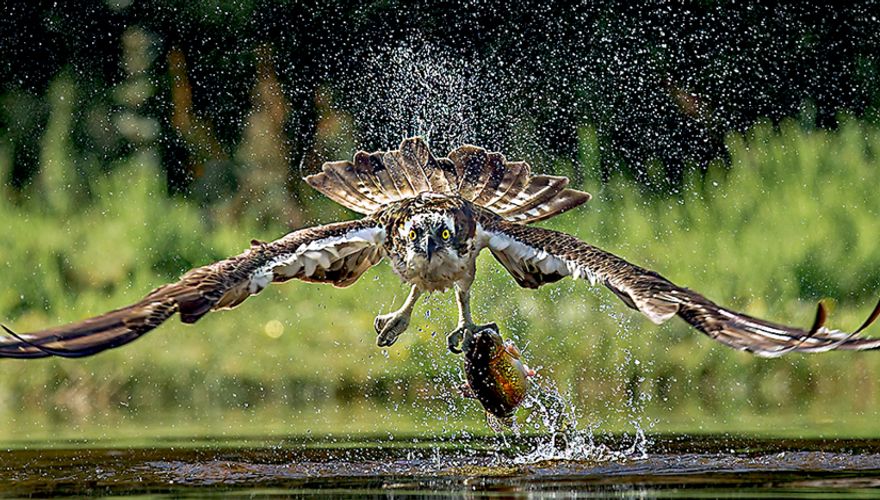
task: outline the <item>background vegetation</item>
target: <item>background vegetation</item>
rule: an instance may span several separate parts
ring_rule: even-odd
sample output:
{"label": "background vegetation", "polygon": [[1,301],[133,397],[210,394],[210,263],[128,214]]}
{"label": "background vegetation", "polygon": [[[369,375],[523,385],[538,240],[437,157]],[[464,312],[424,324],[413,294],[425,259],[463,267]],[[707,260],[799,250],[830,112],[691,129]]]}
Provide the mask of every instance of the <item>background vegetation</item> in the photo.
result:
{"label": "background vegetation", "polygon": [[[819,22],[821,9],[811,5],[770,12],[710,2],[692,8],[628,10],[615,4],[599,4],[569,14],[536,8],[502,17],[490,12],[474,18],[427,3],[413,12],[420,43],[441,43],[458,62],[468,54],[517,53],[525,75],[556,75],[518,86],[506,80],[487,89],[499,94],[500,115],[474,113],[472,129],[444,127],[449,95],[434,96],[445,108],[425,108],[408,119],[433,119],[432,140],[439,150],[463,138],[529,161],[536,170],[570,176],[595,197],[589,206],[547,222],[749,314],[795,324],[809,325],[817,299],[832,299],[831,325],[847,330],[860,324],[880,292],[880,158],[880,131],[876,124],[876,43],[864,10],[833,11],[831,21]],[[82,318],[128,303],[192,268],[240,252],[252,238],[273,239],[294,228],[355,215],[310,192],[298,178],[326,161],[349,158],[357,148],[389,148],[405,134],[425,131],[408,122],[394,123],[393,106],[409,109],[413,101],[392,86],[387,107],[369,115],[381,93],[365,95],[345,75],[359,70],[357,35],[385,29],[391,44],[412,43],[413,32],[391,26],[402,14],[395,2],[319,6],[240,2],[215,10],[158,2],[149,7],[115,2],[99,7],[3,7],[17,26],[5,25],[0,163],[0,320],[21,332]],[[209,315],[193,327],[173,321],[129,346],[83,360],[2,361],[0,370],[0,441],[101,437],[149,440],[165,436],[486,431],[478,406],[455,395],[460,359],[445,353],[443,336],[456,322],[451,296],[432,296],[420,306],[411,330],[387,352],[376,348],[372,317],[397,306],[406,290],[383,264],[348,289],[293,283],[271,288],[234,311]],[[480,260],[475,306],[478,319],[496,320],[546,378],[568,393],[584,427],[629,432],[638,425],[658,431],[766,433],[792,435],[875,435],[880,429],[880,359],[874,353],[835,353],[764,360],[720,346],[675,320],[658,328],[607,293],[581,282],[560,282],[536,292],[520,290],[490,256]],[[585,46],[592,58],[615,53],[626,65],[577,69],[561,64]],[[516,38],[507,29],[544,20],[564,31],[551,45],[542,30]],[[403,51],[407,64],[433,61],[431,53]],[[508,128],[491,128],[492,116],[524,118]],[[47,59],[34,39],[63,50]],[[726,22],[733,36],[711,27],[713,20]],[[431,70],[452,75],[467,64]],[[805,69],[813,59],[827,61],[814,71]],[[513,103],[534,95],[523,109]],[[384,84],[367,78],[364,87]]]}
{"label": "background vegetation", "polygon": [[[405,290],[384,264],[349,289],[293,283],[273,288],[234,311],[211,315],[192,328],[174,321],[132,345],[84,360],[6,361],[0,365],[0,415],[8,423],[3,439],[50,435],[74,436],[148,432],[152,434],[362,431],[451,430],[463,425],[480,428],[478,408],[455,397],[459,360],[444,352],[442,335],[455,324],[454,304],[449,296],[431,297],[420,309],[411,331],[386,353],[375,348],[372,317],[403,299]],[[830,296],[838,302],[831,320],[838,327],[853,328],[871,308],[880,282],[878,167],[880,129],[850,120],[835,132],[808,130],[793,122],[758,125],[749,134],[729,136],[732,165],[714,164],[705,175],[693,174],[670,196],[647,195],[632,181],[619,176],[604,183],[590,179],[582,186],[597,195],[591,206],[548,223],[652,268],[723,303],[762,317],[808,325],[816,300]],[[720,346],[676,321],[658,328],[631,312],[605,291],[566,281],[535,292],[521,291],[489,257],[481,260],[475,307],[480,318],[498,320],[545,375],[571,394],[575,407],[602,430],[627,429],[631,420],[653,419],[657,430],[857,434],[877,432],[879,362],[872,353],[835,353],[764,360]],[[89,185],[93,201],[74,205],[63,187],[53,185],[18,204],[0,201],[0,215],[8,227],[0,235],[4,282],[0,310],[21,331],[85,317],[130,302],[189,268],[239,252],[251,237],[272,238],[286,231],[281,223],[267,228],[252,221],[215,225],[194,202],[166,197],[156,163],[133,161]],[[314,202],[327,209],[319,222],[334,220],[337,211],[327,202]],[[63,211],[48,208],[41,201],[52,192]],[[46,159],[58,153],[44,140]],[[584,131],[584,150],[589,150],[590,132]]]}

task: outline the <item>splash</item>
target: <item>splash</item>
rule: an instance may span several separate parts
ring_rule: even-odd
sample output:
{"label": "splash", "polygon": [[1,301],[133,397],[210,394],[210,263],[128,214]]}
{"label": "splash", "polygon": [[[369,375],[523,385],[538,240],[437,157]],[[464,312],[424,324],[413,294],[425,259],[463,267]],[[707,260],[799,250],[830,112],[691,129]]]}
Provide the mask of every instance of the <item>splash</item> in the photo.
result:
{"label": "splash", "polygon": [[630,421],[635,429],[631,443],[618,449],[596,442],[593,426],[581,430],[578,426],[577,410],[570,397],[560,392],[551,380],[539,384],[536,383],[523,406],[532,410],[526,419],[526,426],[544,433],[533,446],[531,450],[517,454],[511,461],[515,464],[527,464],[555,460],[600,462],[634,460],[647,458],[649,442],[638,418]]}
{"label": "splash", "polygon": [[346,106],[352,113],[367,147],[382,148],[411,136],[424,136],[436,151],[450,150],[462,144],[471,143],[507,151],[505,143],[515,130],[523,128],[520,122],[525,113],[520,102],[510,98],[511,76],[493,54],[478,54],[465,48],[457,49],[441,47],[414,36],[393,45],[378,47],[364,47],[360,56],[374,74],[365,81],[362,75],[352,75],[341,83],[345,88]]}
{"label": "splash", "polygon": [[[591,416],[589,424],[583,429],[579,424],[579,412],[570,395],[560,390],[555,381],[539,374],[532,384],[532,388],[522,406],[523,410],[528,413],[523,422],[513,429],[518,436],[526,432],[539,433],[539,439],[527,450],[516,453],[513,459],[514,464],[525,464],[551,460],[589,461],[596,462],[647,459],[650,442],[646,435],[655,423],[645,415],[646,406],[651,400],[650,392],[641,389],[646,379],[641,375],[646,368],[631,349],[623,349],[623,356],[620,363],[614,364],[613,373],[604,374],[609,381],[617,381],[614,392],[625,396],[616,404],[608,404],[605,409],[618,413],[625,417],[632,430],[624,435],[622,440],[612,445],[598,443],[594,431],[604,423],[601,417]],[[634,329],[628,327],[629,318],[612,314],[620,324],[615,336],[625,340]]]}
{"label": "splash", "polygon": [[[552,156],[543,153],[549,146],[530,120],[534,118],[530,103],[536,99],[553,99],[545,95],[531,95],[532,85],[525,80],[521,65],[505,62],[507,55],[433,43],[416,34],[406,39],[387,44],[365,46],[359,49],[358,59],[363,62],[364,72],[353,72],[339,83],[344,89],[342,107],[349,111],[358,127],[360,146],[365,149],[382,149],[409,136],[423,136],[430,142],[433,150],[441,152],[468,142],[503,152],[510,157],[527,157],[533,162]],[[523,444],[516,436],[539,433],[543,436],[533,448],[517,455],[516,460],[525,463],[543,460],[607,460],[641,458],[647,455],[646,425],[642,414],[651,395],[639,389],[644,377],[629,378],[630,373],[641,373],[637,357],[628,351],[614,371],[602,375],[618,382],[617,394],[627,395],[610,410],[632,426],[627,445],[610,447],[596,442],[593,431],[603,423],[593,415],[590,419],[591,428],[579,430],[577,412],[570,398],[548,381],[525,401],[526,409],[530,411],[523,422],[517,423],[509,450]],[[453,432],[458,423],[449,416],[463,414],[463,406],[458,398],[447,393],[425,396],[445,402],[447,411],[425,418]],[[502,432],[505,426],[489,418],[490,428]],[[440,376],[433,381],[440,386],[449,381]],[[625,338],[627,329],[621,324],[621,336]],[[579,120],[563,120],[577,124]]]}

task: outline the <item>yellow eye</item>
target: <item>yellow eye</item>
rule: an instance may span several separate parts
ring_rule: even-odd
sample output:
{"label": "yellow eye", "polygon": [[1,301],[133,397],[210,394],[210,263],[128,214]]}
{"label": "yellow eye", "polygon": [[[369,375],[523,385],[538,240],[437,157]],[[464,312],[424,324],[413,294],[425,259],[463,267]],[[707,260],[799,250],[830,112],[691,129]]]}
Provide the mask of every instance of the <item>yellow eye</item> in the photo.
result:
{"label": "yellow eye", "polygon": [[449,230],[445,228],[441,234],[441,236],[443,240],[447,240],[450,238],[451,234]]}
{"label": "yellow eye", "polygon": [[410,241],[415,241],[417,236],[415,231],[413,230],[412,230],[408,233],[408,237]]}

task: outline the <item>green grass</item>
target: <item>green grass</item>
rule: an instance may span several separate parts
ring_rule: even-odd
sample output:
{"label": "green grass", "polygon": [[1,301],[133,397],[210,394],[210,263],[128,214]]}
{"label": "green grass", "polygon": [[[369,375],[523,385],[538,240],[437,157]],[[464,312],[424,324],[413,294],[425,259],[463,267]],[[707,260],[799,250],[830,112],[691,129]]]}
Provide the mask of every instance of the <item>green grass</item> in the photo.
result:
{"label": "green grass", "polygon": [[[271,288],[233,311],[211,314],[192,327],[174,320],[135,343],[84,360],[1,361],[0,370],[0,440],[134,436],[146,440],[159,436],[349,432],[452,432],[459,428],[484,432],[479,407],[455,396],[460,360],[445,352],[443,336],[456,322],[451,295],[433,295],[419,305],[412,327],[387,353],[376,348],[372,317],[399,304],[407,291],[384,263],[347,290],[295,282]],[[848,120],[836,131],[806,130],[793,123],[757,126],[747,134],[728,138],[731,166],[713,165],[705,175],[692,174],[675,194],[661,196],[619,176],[604,184],[588,178],[583,187],[595,196],[588,206],[543,224],[575,235],[699,291],[722,304],[763,318],[807,326],[819,298],[834,299],[830,326],[852,329],[868,314],[880,290],[880,159],[880,129]],[[675,320],[658,328],[601,288],[591,289],[586,282],[565,281],[534,291],[520,289],[487,254],[479,262],[474,308],[477,321],[497,321],[505,334],[524,347],[528,361],[569,393],[581,415],[580,423],[606,432],[632,429],[634,419],[658,431],[750,433],[811,436],[876,435],[880,430],[880,353],[831,353],[764,360],[724,347]],[[136,154],[112,173],[79,185],[64,175],[67,141],[43,139],[47,175],[19,197],[10,189],[0,200],[0,277],[0,319],[22,332],[97,314],[133,301],[190,268],[241,252],[252,238],[273,239],[290,230],[281,224],[268,227],[248,220],[229,221],[184,199],[168,197],[154,157]],[[343,212],[316,198],[308,203],[315,222],[329,222]],[[284,325],[280,337],[269,336],[273,320]],[[555,164],[553,170],[566,173],[571,165]]]}

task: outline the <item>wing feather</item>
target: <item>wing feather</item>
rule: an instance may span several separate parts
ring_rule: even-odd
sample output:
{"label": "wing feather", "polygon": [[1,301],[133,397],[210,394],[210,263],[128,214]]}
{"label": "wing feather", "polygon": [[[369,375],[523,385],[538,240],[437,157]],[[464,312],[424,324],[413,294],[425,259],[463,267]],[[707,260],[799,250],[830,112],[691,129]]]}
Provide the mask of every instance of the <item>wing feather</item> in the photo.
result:
{"label": "wing feather", "polygon": [[354,172],[357,179],[355,182],[362,194],[369,199],[381,205],[388,204],[392,199],[379,182],[375,172],[376,168],[375,161],[377,160],[368,153],[362,151],[355,154],[353,165],[354,167]]}
{"label": "wing feather", "polygon": [[371,193],[366,189],[366,185],[360,177],[355,167],[354,163],[347,161],[340,161],[336,162],[328,162],[323,165],[322,170],[325,173],[337,190],[337,195],[342,197],[347,201],[342,205],[358,207],[358,213],[372,213],[382,205],[381,201],[374,200],[371,196]]}
{"label": "wing feather", "polygon": [[401,198],[409,198],[418,194],[414,187],[406,170],[403,165],[403,160],[399,150],[395,150],[384,153],[383,161],[386,166],[386,169],[393,184],[396,188]]}
{"label": "wing feather", "polygon": [[473,200],[482,188],[484,183],[482,180],[484,172],[487,171],[488,157],[485,149],[468,145],[464,145],[452,151],[448,154],[448,158],[454,163],[459,174],[457,190],[460,196],[467,200]]}
{"label": "wing feather", "polygon": [[566,188],[569,182],[565,177],[541,175],[531,176],[528,164],[521,162],[508,162],[502,154],[471,145],[463,145],[450,152],[446,158],[434,158],[424,138],[413,137],[403,140],[397,150],[355,153],[353,161],[326,162],[322,168],[322,172],[305,177],[307,183],[336,202],[359,213],[370,215],[395,202],[430,192],[455,195],[492,211],[508,220],[527,223],[542,220],[579,206],[591,198],[588,193]]}
{"label": "wing feather", "polygon": [[398,163],[402,168],[409,180],[415,193],[431,191],[432,187],[427,173],[424,168],[430,159],[430,152],[426,142],[417,138],[410,138],[403,141],[400,146],[398,159]]}
{"label": "wing feather", "polygon": [[846,350],[867,350],[880,348],[880,339],[859,337],[859,333],[880,317],[880,302],[859,329],[849,333],[824,327],[825,308],[820,304],[813,326],[808,330],[774,323],[721,307],[700,294],[675,284],[655,272],[632,264],[617,256],[590,245],[568,234],[506,221],[492,214],[480,213],[478,233],[480,239],[521,286],[534,288],[567,276],[605,285],[628,306],[641,312],[657,325],[677,315],[695,328],[723,344],[764,357],[776,357],[791,352],[820,352],[837,349]]}
{"label": "wing feather", "polygon": [[334,201],[358,213],[365,214],[369,214],[379,204],[365,197],[341,178],[339,172],[345,166],[329,163],[324,165],[322,174],[311,175],[305,178],[306,182],[314,188],[321,192]]}
{"label": "wing feather", "polygon": [[88,319],[40,331],[18,334],[3,326],[10,337],[0,339],[0,357],[35,358],[50,356],[80,357],[89,355],[130,342],[158,326],[174,314],[179,313],[183,322],[193,323],[210,311],[235,307],[247,298],[260,292],[272,282],[281,282],[296,278],[304,281],[330,283],[336,286],[348,286],[384,257],[383,242],[385,238],[385,228],[370,218],[298,230],[270,243],[254,242],[252,246],[240,255],[189,271],[177,282],[157,288],[137,303]]}
{"label": "wing feather", "polygon": [[483,206],[496,212],[508,209],[513,206],[509,201],[527,184],[530,174],[530,166],[525,162],[507,162],[504,174],[499,184],[495,189],[495,193]]}

